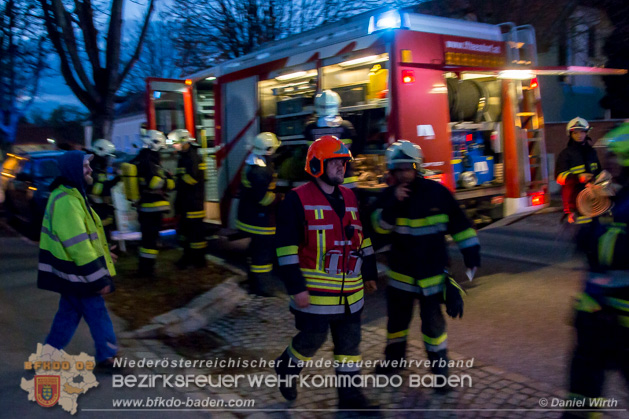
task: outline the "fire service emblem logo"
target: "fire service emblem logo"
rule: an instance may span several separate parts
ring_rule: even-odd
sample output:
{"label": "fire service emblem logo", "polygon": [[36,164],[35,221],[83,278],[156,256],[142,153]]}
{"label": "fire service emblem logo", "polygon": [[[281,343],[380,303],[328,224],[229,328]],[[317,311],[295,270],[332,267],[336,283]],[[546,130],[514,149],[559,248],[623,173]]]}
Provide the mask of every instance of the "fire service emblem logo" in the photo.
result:
{"label": "fire service emblem logo", "polygon": [[38,404],[43,407],[51,407],[57,404],[60,396],[60,376],[46,375],[35,376],[35,397]]}

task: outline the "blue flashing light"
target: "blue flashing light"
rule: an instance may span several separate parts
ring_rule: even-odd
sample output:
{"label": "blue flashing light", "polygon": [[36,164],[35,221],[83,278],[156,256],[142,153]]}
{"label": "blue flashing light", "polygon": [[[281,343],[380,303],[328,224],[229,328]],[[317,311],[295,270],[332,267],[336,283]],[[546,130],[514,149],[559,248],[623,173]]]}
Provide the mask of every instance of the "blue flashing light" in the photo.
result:
{"label": "blue flashing light", "polygon": [[154,91],[153,93],[154,99],[160,99],[161,95],[161,92],[159,91]]}
{"label": "blue flashing light", "polygon": [[395,10],[391,10],[375,16],[370,17],[369,28],[368,33],[370,34],[377,31],[389,29],[400,28],[402,27],[402,17],[399,11]]}

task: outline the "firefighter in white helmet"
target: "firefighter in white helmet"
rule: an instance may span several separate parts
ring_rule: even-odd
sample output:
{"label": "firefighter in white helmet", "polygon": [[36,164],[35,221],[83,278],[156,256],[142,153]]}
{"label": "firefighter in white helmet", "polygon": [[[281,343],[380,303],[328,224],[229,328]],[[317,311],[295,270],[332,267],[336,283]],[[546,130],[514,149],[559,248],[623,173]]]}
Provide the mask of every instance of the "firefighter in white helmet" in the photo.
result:
{"label": "firefighter in white helmet", "polygon": [[138,205],[138,218],[142,235],[139,252],[139,272],[140,276],[152,277],[155,272],[156,259],[158,254],[157,243],[162,224],[162,215],[170,210],[170,206],[168,198],[168,192],[174,189],[175,184],[171,174],[162,167],[160,151],[166,148],[166,137],[161,131],[150,130],[141,138],[145,146],[140,152],[133,163],[136,163],[140,197]]}
{"label": "firefighter in white helmet", "polygon": [[381,364],[377,369],[378,374],[395,372],[406,355],[407,342],[414,303],[419,300],[422,335],[433,373],[447,377],[448,368],[446,323],[440,305],[445,302],[447,314],[454,318],[462,316],[463,311],[461,291],[457,284],[446,272],[449,265],[448,245],[446,235],[451,236],[463,255],[465,265],[472,271],[480,266],[480,247],[476,232],[449,190],[438,182],[426,179],[421,174],[423,155],[420,147],[408,141],[398,139],[386,151],[386,160],[393,184],[384,191],[374,206],[375,210],[371,217],[375,233],[389,236],[392,247],[389,256],[389,265],[387,294],[388,318],[385,357],[389,364]]}
{"label": "firefighter in white helmet", "polygon": [[112,142],[105,139],[98,139],[93,144],[90,151],[94,154],[91,165],[93,172],[92,176],[94,181],[89,192],[88,197],[92,207],[100,217],[108,243],[111,241],[111,233],[114,228],[114,210],[111,197],[111,189],[121,179],[117,176],[110,178],[108,171],[110,167],[111,160],[115,155],[116,148]]}
{"label": "firefighter in white helmet", "polygon": [[[341,99],[338,93],[331,90],[325,90],[315,96],[314,102],[315,106],[316,119],[306,125],[304,134],[307,141],[311,144],[317,139],[327,135],[335,136],[342,141],[350,149],[353,142],[356,138],[356,133],[354,127],[351,122],[345,120],[340,116],[339,111],[341,104]],[[354,173],[351,161],[346,168],[345,179],[343,185],[350,188],[354,188],[357,178]]]}
{"label": "firefighter in white helmet", "polygon": [[590,218],[579,215],[576,205],[577,195],[584,189],[586,184],[601,172],[601,165],[596,152],[591,144],[592,140],[588,135],[591,128],[587,120],[577,117],[569,122],[566,127],[566,132],[568,136],[568,142],[566,148],[560,152],[556,162],[555,173],[557,183],[562,186],[562,195],[564,214],[569,223],[576,223],[580,224],[589,222]]}
{"label": "firefighter in white helmet", "polygon": [[204,208],[206,163],[199,154],[197,145],[195,140],[186,129],[177,129],[167,136],[177,151],[179,156],[176,175],[176,185],[175,214],[179,217],[178,228],[178,238],[183,248],[183,255],[175,264],[180,269],[184,269],[191,265],[198,268],[206,267],[205,255],[207,244],[205,237],[204,225],[203,221],[205,214]]}
{"label": "firefighter in white helmet", "polygon": [[266,296],[271,295],[270,280],[274,257],[274,238],[276,229],[275,216],[275,208],[277,201],[277,197],[275,193],[275,172],[272,158],[281,143],[273,133],[267,132],[262,132],[255,137],[250,145],[251,151],[242,170],[241,178],[240,199],[236,226],[251,238],[249,249],[250,259],[248,279],[250,291],[255,294]]}

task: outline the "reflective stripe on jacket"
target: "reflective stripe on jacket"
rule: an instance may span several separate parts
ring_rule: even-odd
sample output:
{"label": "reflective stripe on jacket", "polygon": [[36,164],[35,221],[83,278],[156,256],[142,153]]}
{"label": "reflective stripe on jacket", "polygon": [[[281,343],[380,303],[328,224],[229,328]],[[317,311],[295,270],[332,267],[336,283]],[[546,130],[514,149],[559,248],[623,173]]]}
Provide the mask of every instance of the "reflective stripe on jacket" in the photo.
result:
{"label": "reflective stripe on jacket", "polygon": [[432,295],[443,291],[446,277],[443,272],[449,264],[448,245],[445,236],[450,235],[463,254],[465,265],[469,267],[480,266],[480,245],[476,232],[452,195],[444,186],[436,182],[418,177],[408,185],[410,195],[403,201],[398,201],[395,196],[395,187],[393,186],[384,191],[374,206],[375,210],[372,215],[372,226],[377,233],[391,235],[392,248],[389,257],[389,285],[406,291],[420,293],[424,295]]}
{"label": "reflective stripe on jacket", "polygon": [[49,198],[42,225],[40,240],[40,250],[38,272],[38,287],[64,294],[84,296],[93,295],[106,286],[113,285],[111,277],[115,275],[115,269],[110,255],[101,221],[97,214],[87,206],[85,201],[77,189],[62,185],[55,189]]}

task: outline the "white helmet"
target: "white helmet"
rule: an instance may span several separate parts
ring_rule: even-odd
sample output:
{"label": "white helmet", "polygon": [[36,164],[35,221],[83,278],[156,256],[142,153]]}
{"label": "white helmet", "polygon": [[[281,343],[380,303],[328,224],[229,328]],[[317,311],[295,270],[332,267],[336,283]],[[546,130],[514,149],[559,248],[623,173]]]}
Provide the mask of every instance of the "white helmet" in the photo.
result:
{"label": "white helmet", "polygon": [[398,140],[388,147],[385,153],[387,169],[394,170],[398,168],[401,164],[410,163],[415,164],[415,168],[419,171],[423,162],[423,153],[420,146],[409,141],[405,140]]}
{"label": "white helmet", "polygon": [[275,153],[277,149],[281,144],[276,135],[270,132],[262,132],[253,139],[252,148],[251,152],[256,155],[261,156],[269,156]]}
{"label": "white helmet", "polygon": [[314,100],[316,114],[320,117],[331,116],[335,116],[339,114],[339,108],[341,104],[341,99],[339,95],[335,92],[331,90],[325,90],[318,94],[317,94]]}
{"label": "white helmet", "polygon": [[116,150],[114,145],[112,142],[105,139],[97,139],[92,145],[92,151],[97,155],[103,157],[110,156],[114,156]]}
{"label": "white helmet", "polygon": [[176,129],[168,134],[167,139],[174,144],[182,143],[187,142],[194,142],[195,140],[196,139],[192,138],[188,130],[184,129]]}
{"label": "white helmet", "polygon": [[574,130],[578,130],[589,131],[591,128],[587,120],[583,118],[577,117],[573,119],[567,124],[566,129],[567,135],[570,135]]}
{"label": "white helmet", "polygon": [[161,132],[156,130],[149,130],[146,135],[141,139],[146,147],[153,151],[158,151],[163,148],[166,148],[166,139],[165,135]]}

